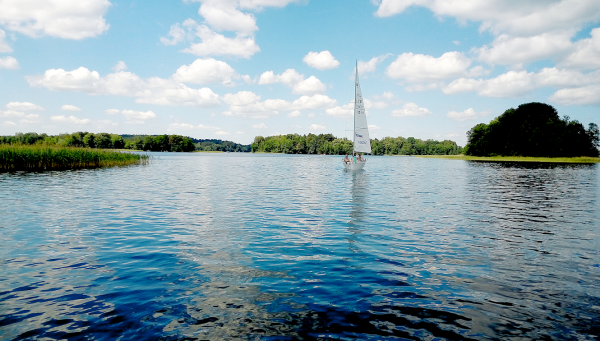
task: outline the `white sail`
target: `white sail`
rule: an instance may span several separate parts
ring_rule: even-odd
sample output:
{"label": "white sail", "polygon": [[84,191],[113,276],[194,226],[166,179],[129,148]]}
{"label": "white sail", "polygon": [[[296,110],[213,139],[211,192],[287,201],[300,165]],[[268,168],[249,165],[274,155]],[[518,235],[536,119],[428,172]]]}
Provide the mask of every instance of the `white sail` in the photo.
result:
{"label": "white sail", "polygon": [[356,67],[355,94],[354,123],[354,151],[357,152],[367,153],[371,153],[371,148],[365,109],[358,77],[358,67]]}

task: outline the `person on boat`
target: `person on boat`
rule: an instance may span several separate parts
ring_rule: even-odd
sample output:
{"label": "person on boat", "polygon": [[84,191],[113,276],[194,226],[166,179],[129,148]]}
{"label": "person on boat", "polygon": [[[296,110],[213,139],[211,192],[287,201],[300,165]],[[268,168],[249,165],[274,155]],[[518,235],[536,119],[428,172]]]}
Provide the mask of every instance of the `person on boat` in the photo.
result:
{"label": "person on boat", "polygon": [[348,156],[348,154],[346,154],[344,160],[343,160],[345,164],[347,164],[351,161],[350,160]]}
{"label": "person on boat", "polygon": [[359,154],[357,157],[357,160],[362,162],[363,160],[362,155]]}
{"label": "person on boat", "polygon": [[357,157],[355,151],[353,154],[353,162],[356,163],[357,161]]}

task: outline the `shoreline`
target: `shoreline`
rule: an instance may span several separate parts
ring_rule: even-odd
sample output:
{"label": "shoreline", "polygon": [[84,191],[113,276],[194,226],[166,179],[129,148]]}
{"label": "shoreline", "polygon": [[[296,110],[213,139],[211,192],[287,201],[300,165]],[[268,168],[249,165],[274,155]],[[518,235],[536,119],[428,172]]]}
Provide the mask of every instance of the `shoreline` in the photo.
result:
{"label": "shoreline", "polygon": [[550,157],[533,157],[511,156],[505,156],[483,157],[459,155],[413,155],[414,157],[425,158],[431,158],[455,160],[473,161],[492,162],[521,162],[554,163],[600,163],[600,157],[558,157],[554,158]]}

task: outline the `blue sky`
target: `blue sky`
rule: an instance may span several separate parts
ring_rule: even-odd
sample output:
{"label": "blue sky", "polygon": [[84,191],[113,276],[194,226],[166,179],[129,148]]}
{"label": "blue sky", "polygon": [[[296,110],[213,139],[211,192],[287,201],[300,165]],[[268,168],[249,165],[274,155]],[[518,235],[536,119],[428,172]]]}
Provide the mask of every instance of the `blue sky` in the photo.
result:
{"label": "blue sky", "polygon": [[490,121],[505,110],[535,100],[553,105],[559,112],[583,123],[600,122],[600,3],[596,0],[515,1],[401,0],[359,1],[271,0],[121,1],[97,0],[0,0],[0,135],[31,131],[52,134],[80,131],[146,134],[178,134],[201,138],[218,138],[249,144],[256,135],[328,133],[343,137],[351,127],[354,69],[358,59],[361,85],[366,101],[371,138],[397,136],[454,140],[464,146],[467,131],[477,123]]}

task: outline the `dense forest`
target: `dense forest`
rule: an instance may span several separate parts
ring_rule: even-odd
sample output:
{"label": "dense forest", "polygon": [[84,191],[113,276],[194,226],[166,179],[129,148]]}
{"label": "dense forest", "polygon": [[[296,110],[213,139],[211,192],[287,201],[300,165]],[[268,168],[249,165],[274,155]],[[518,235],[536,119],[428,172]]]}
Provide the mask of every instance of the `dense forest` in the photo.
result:
{"label": "dense forest", "polygon": [[509,109],[488,124],[479,124],[475,126],[467,133],[468,143],[464,149],[465,155],[480,156],[519,156],[552,157],[599,156],[600,132],[596,124],[590,123],[587,131],[581,123],[575,120],[571,121],[568,116],[560,118],[555,108],[547,104],[534,102],[520,105],[517,109]]}
{"label": "dense forest", "polygon": [[52,135],[32,133],[18,133],[13,136],[0,136],[0,144],[41,145],[75,147],[82,147],[106,149],[124,149],[152,151],[189,152],[197,150],[202,151],[215,151],[250,152],[250,146],[237,144],[229,141],[215,140],[199,140],[178,135],[122,135],[103,133],[76,132],[71,134]]}
{"label": "dense forest", "polygon": [[[265,152],[295,154],[318,154],[341,155],[352,153],[353,142],[345,138],[337,138],[331,134],[307,135],[289,134],[267,137],[257,136],[251,146],[253,152]],[[380,140],[376,139],[371,139],[372,155],[454,155],[463,153],[463,148],[457,145],[455,142],[447,140],[441,141],[416,139],[412,137],[406,138],[400,137],[394,138],[390,137],[386,137]]]}

